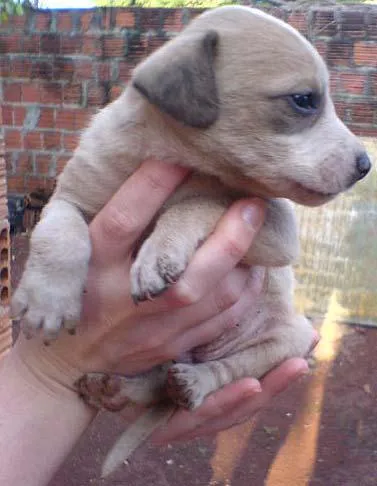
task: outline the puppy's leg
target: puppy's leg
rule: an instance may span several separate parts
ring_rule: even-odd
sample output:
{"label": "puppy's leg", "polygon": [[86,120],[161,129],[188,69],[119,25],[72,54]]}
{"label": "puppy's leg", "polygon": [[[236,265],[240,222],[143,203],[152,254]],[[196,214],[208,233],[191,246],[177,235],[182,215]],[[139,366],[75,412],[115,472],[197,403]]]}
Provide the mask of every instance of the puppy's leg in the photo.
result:
{"label": "puppy's leg", "polygon": [[121,411],[128,403],[134,403],[146,406],[150,406],[167,398],[166,389],[167,372],[170,364],[157,366],[150,371],[136,376],[129,377],[117,374],[99,373],[88,373],[82,376],[75,384],[80,396],[88,405],[113,411]]}
{"label": "puppy's leg", "polygon": [[211,361],[194,365],[186,364],[175,364],[169,369],[168,378],[168,392],[175,403],[186,408],[194,409],[200,406],[208,394],[235,380],[245,377],[259,378],[286,359],[293,357],[303,357],[310,351],[314,338],[314,330],[307,320],[302,316],[295,316],[291,322],[278,322],[278,319],[270,325],[271,330],[253,344],[252,341],[248,348],[216,361]]}
{"label": "puppy's leg", "polygon": [[[160,294],[170,285],[177,281],[186,268],[195,251],[214,229],[218,221],[230,205],[232,201],[224,196],[223,198],[199,197],[193,196],[171,206],[161,215],[151,235],[143,244],[131,269],[131,284],[132,294],[135,301],[142,301]],[[299,248],[295,216],[291,204],[284,200],[268,200],[265,222],[255,239],[243,261],[251,265],[274,266],[282,266],[290,264],[296,258]]]}
{"label": "puppy's leg", "polygon": [[135,301],[142,301],[160,294],[170,285],[177,281],[186,268],[195,251],[213,230],[217,222],[226,209],[225,205],[218,201],[207,198],[196,197],[185,200],[170,207],[160,216],[152,233],[142,245],[131,269],[131,287],[132,295]]}
{"label": "puppy's leg", "polygon": [[88,227],[80,211],[74,206],[63,200],[53,199],[45,208],[41,219],[33,232],[30,243],[29,257],[21,280],[12,300],[12,316],[22,318],[22,325],[27,335],[33,335],[39,328],[43,329],[46,341],[54,339],[62,326],[73,332],[76,323],[80,316],[82,295],[85,283],[90,255],[90,243]]}

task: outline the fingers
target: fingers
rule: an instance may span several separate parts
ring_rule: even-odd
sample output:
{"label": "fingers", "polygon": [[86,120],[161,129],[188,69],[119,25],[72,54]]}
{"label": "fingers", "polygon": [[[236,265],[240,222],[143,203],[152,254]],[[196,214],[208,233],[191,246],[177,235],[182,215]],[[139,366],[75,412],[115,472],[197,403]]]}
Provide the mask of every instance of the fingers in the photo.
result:
{"label": "fingers", "polygon": [[274,397],[283,391],[299,378],[308,373],[308,366],[305,360],[298,358],[288,360],[265,376],[259,385],[258,381],[248,378],[243,379],[224,387],[207,398],[202,406],[193,412],[179,410],[166,427],[157,431],[152,438],[155,442],[162,443],[180,440],[186,440],[215,433],[250,419]]}
{"label": "fingers", "polygon": [[186,440],[203,435],[202,430],[207,430],[207,424],[219,417],[225,422],[227,414],[240,402],[243,402],[247,399],[252,399],[261,393],[261,388],[260,384],[256,379],[248,378],[239,383],[233,383],[227,386],[215,393],[207,397],[203,405],[194,411],[190,411],[179,409],[165,426],[160,428],[151,436],[152,443],[161,444],[174,441]]}
{"label": "fingers", "polygon": [[236,266],[245,255],[263,222],[265,207],[265,203],[261,200],[256,198],[251,200],[242,200],[235,203],[220,220],[214,232],[196,253],[180,280],[168,292],[165,298],[182,305],[189,305],[199,300],[205,295],[232,269]]}
{"label": "fingers", "polygon": [[[261,267],[255,267],[252,272],[248,272],[249,276],[243,289],[241,294],[235,299],[234,304],[225,309],[219,313],[218,294],[222,295],[217,288],[212,295],[208,296],[208,300],[214,302],[213,307],[213,317],[203,321],[197,327],[192,327],[185,332],[179,334],[175,342],[172,343],[171,349],[177,351],[176,356],[188,350],[193,349],[211,342],[222,335],[226,331],[236,327],[244,317],[250,308],[252,308],[258,296],[262,290],[265,272],[265,269]],[[224,302],[220,296],[220,302]]]}
{"label": "fingers", "polygon": [[174,190],[184,179],[188,172],[186,169],[153,160],[148,160],[142,164],[138,170],[131,175],[109,202],[94,219],[90,226],[93,249],[93,258],[98,262],[105,264],[116,262],[121,258],[125,257],[165,201]]}

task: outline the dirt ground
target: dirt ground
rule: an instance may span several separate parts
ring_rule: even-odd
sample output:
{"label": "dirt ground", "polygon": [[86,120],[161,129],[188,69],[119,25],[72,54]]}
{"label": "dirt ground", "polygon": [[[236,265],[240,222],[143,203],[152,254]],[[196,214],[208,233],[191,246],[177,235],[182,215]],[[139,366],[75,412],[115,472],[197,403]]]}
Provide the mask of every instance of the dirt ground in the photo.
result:
{"label": "dirt ground", "polygon": [[[99,476],[101,463],[110,446],[126,426],[122,419],[110,413],[101,413],[83,437],[49,486],[144,486],[148,485],[159,486],[377,486],[377,329],[340,325],[332,321],[330,309],[324,320],[315,323],[323,337],[311,361],[312,374],[293,386],[272,403],[252,421],[204,440],[198,440],[182,445],[170,445],[158,449],[146,445],[140,448],[124,466],[109,479],[101,480]],[[27,238],[21,235],[13,238],[12,284],[18,281],[27,252]]]}

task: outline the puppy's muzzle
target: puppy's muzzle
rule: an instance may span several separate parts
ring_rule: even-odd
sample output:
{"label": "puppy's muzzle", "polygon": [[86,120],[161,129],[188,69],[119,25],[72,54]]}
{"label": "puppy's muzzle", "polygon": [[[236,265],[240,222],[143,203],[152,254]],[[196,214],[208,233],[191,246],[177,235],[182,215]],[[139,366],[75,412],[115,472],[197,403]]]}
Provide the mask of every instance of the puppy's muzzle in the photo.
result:
{"label": "puppy's muzzle", "polygon": [[369,172],[372,166],[370,159],[367,153],[365,152],[356,157],[356,169],[353,183],[358,181],[364,178]]}

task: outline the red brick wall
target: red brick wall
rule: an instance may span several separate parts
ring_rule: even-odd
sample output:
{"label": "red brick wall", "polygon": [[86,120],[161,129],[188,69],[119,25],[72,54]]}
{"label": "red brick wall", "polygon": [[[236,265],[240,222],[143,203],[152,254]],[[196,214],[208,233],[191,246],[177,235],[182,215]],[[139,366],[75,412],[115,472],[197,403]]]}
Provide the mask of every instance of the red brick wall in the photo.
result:
{"label": "red brick wall", "polygon": [[[10,281],[10,243],[7,204],[7,193],[6,172],[4,156],[4,144],[0,135],[0,360],[9,350],[12,343],[12,330],[9,315]],[[1,112],[0,114],[0,123],[1,121]]]}
{"label": "red brick wall", "polygon": [[[77,10],[68,11],[32,12],[23,17],[15,17],[6,24],[0,25],[0,49],[3,131],[5,141],[9,191],[21,194],[37,187],[49,187],[72,153],[80,130],[84,127],[91,113],[117,96],[129,78],[132,68],[141,59],[182,28],[197,11],[189,10],[135,9],[99,9],[91,11]],[[310,39],[325,58],[330,68],[332,89],[339,114],[348,125],[359,134],[377,136],[377,7],[370,6],[346,7],[319,7],[303,11],[290,11],[271,8],[271,13],[287,21]]]}

